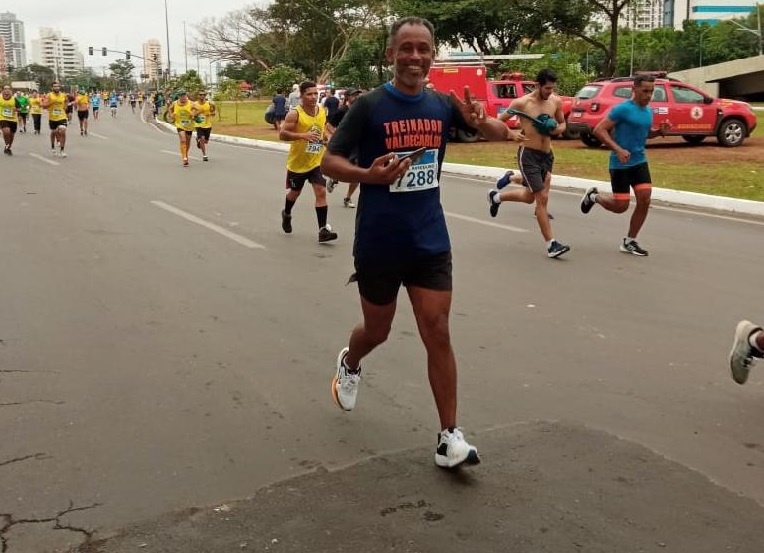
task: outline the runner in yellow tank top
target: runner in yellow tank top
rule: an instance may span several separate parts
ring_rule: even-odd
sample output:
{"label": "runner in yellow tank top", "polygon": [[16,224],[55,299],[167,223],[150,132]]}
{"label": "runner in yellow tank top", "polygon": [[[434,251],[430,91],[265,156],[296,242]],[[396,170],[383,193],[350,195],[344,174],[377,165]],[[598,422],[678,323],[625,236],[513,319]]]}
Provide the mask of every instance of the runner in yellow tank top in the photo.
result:
{"label": "runner in yellow tank top", "polygon": [[292,232],[291,219],[291,212],[307,180],[311,183],[315,196],[315,208],[319,227],[318,242],[326,242],[338,239],[336,234],[327,223],[328,215],[328,207],[326,197],[326,180],[319,169],[325,149],[325,136],[326,112],[318,104],[318,91],[316,83],[307,81],[299,85],[300,97],[300,105],[288,113],[279,133],[279,139],[292,142],[287,160],[286,192],[285,207],[282,213],[282,230],[288,234]]}
{"label": "runner in yellow tank top", "polygon": [[4,154],[9,156],[13,155],[11,150],[17,129],[17,123],[19,103],[14,96],[10,86],[6,85],[2,89],[0,96],[0,126],[5,144]]}
{"label": "runner in yellow tank top", "polygon": [[195,104],[197,115],[195,119],[197,138],[196,140],[198,148],[202,149],[203,161],[208,161],[207,148],[211,133],[212,123],[212,118],[216,113],[216,108],[215,104],[207,99],[206,91],[200,91],[197,96],[197,100]]}
{"label": "runner in yellow tank top", "polygon": [[197,115],[197,111],[193,103],[188,97],[186,90],[182,89],[178,91],[179,97],[169,108],[173,116],[173,120],[178,133],[183,167],[187,167],[189,164],[188,156],[189,144],[195,125],[194,119]]}
{"label": "runner in yellow tank top", "polygon": [[32,90],[30,96],[30,112],[32,116],[34,130],[33,133],[39,135],[41,130],[42,106],[42,99],[37,90]]}
{"label": "runner in yellow tank top", "polygon": [[88,130],[88,122],[90,106],[90,98],[85,90],[79,90],[75,98],[75,103],[80,129],[81,136],[87,136]]}
{"label": "runner in yellow tank top", "polygon": [[67,104],[67,97],[65,93],[61,92],[61,84],[55,81],[52,85],[52,91],[42,99],[42,107],[48,111],[48,116],[50,132],[51,151],[53,155],[56,155],[55,143],[58,142],[60,149],[59,155],[62,157],[67,157],[65,152],[67,120],[66,108]]}

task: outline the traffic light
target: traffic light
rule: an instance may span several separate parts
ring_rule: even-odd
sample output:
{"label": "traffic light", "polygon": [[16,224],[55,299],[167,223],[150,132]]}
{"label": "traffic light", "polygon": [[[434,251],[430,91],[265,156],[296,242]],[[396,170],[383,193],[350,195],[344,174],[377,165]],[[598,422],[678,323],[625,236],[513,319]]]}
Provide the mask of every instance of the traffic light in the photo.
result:
{"label": "traffic light", "polygon": [[125,53],[126,57],[126,60],[130,60],[131,58],[131,54],[129,50],[128,49]]}
{"label": "traffic light", "polygon": [[90,56],[92,56],[94,53],[94,49],[91,45],[91,47],[88,47],[88,51]]}
{"label": "traffic light", "polygon": [[107,49],[108,48],[104,47],[102,49],[102,56],[107,56]]}

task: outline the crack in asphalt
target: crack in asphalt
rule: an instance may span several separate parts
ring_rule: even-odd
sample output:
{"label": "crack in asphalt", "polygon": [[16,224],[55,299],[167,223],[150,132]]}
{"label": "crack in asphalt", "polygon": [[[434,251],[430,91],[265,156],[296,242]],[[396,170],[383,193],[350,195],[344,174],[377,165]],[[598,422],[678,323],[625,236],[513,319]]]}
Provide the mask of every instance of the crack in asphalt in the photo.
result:
{"label": "crack in asphalt", "polygon": [[56,374],[58,371],[48,370],[37,370],[15,369],[0,369],[0,374],[7,373],[49,373]]}
{"label": "crack in asphalt", "polygon": [[67,402],[61,401],[50,400],[42,399],[35,400],[31,400],[25,401],[4,403],[0,403],[0,407],[18,406],[23,405],[36,403],[40,403],[56,405],[63,405]]}
{"label": "crack in asphalt", "polygon": [[63,524],[60,519],[65,516],[74,512],[90,510],[102,506],[101,502],[85,506],[75,507],[73,502],[70,500],[68,508],[58,512],[55,516],[47,518],[15,519],[13,515],[8,513],[0,513],[0,553],[9,553],[10,547],[6,534],[15,526],[25,524],[43,524],[54,523],[53,530],[65,530],[80,533],[85,537],[84,545],[91,543],[95,531],[67,524]]}
{"label": "crack in asphalt", "polygon": [[46,453],[43,452],[10,459],[4,461],[0,461],[0,467],[1,467],[15,463],[25,461],[30,459],[43,460],[51,458],[51,456]]}

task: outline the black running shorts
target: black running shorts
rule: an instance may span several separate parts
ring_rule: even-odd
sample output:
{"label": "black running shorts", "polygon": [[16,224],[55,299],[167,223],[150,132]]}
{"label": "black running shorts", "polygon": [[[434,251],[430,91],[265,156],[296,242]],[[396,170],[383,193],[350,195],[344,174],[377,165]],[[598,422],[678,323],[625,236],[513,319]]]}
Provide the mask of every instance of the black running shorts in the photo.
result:
{"label": "black running shorts", "polygon": [[523,184],[527,186],[535,193],[541,192],[544,188],[544,184],[547,174],[552,173],[554,160],[554,155],[550,152],[546,152],[521,146],[518,150],[517,157],[519,167],[523,177]]}
{"label": "black running shorts", "polygon": [[649,163],[645,162],[637,165],[621,169],[610,169],[612,193],[616,199],[628,199],[631,188],[639,189],[642,186],[651,186],[652,181],[648,165]]}
{"label": "black running shorts", "polygon": [[49,119],[49,128],[52,132],[56,130],[60,127],[67,127],[67,121],[65,118],[64,120],[54,121],[50,121]]}
{"label": "black running shorts", "polygon": [[319,166],[306,173],[298,173],[287,170],[286,183],[286,188],[296,191],[301,191],[304,186],[306,181],[314,185],[319,185],[326,186],[326,180],[321,171]]}
{"label": "black running shorts", "polygon": [[82,111],[78,110],[77,113],[79,121],[80,120],[87,120],[89,117],[89,111],[85,110],[86,111]]}
{"label": "black running shorts", "polygon": [[196,127],[196,131],[197,135],[197,139],[205,138],[206,141],[209,142],[211,134],[211,128]]}
{"label": "black running shorts", "polygon": [[9,128],[12,134],[15,134],[17,131],[17,122],[13,121],[2,120],[1,122],[0,120],[0,129]]}
{"label": "black running shorts", "polygon": [[450,251],[429,256],[406,260],[402,259],[389,260],[355,259],[355,273],[351,276],[350,281],[358,283],[359,293],[366,300],[375,305],[389,305],[395,301],[400,287],[413,286],[436,291],[452,292],[452,257]]}

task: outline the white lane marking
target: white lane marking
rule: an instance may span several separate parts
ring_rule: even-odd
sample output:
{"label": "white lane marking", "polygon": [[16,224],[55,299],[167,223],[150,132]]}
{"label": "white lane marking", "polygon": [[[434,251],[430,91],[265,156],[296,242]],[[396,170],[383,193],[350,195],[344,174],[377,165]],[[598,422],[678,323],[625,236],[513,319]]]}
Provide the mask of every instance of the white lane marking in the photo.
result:
{"label": "white lane marking", "polygon": [[92,136],[103,140],[107,140],[110,138],[109,137],[96,133],[89,131],[88,132],[88,136]]}
{"label": "white lane marking", "polygon": [[444,212],[446,216],[470,222],[481,224],[487,226],[515,232],[525,233],[530,231],[526,229],[521,228],[497,223],[459,214],[448,212]]}
{"label": "white lane marking", "polygon": [[[180,157],[180,152],[172,152],[169,150],[158,150],[162,153],[165,154],[169,154],[172,156],[176,156]],[[195,157],[189,154],[188,159],[191,161],[205,161],[200,157]]]}
{"label": "white lane marking", "polygon": [[32,157],[41,161],[49,164],[55,166],[59,166],[60,162],[54,161],[43,156],[35,153],[29,153],[30,157]]}
{"label": "white lane marking", "polygon": [[[746,218],[746,214],[742,214],[738,217],[701,211],[696,211],[690,208],[681,208],[651,204],[650,209],[654,209],[681,213],[689,215],[694,215],[754,225],[764,226],[764,221],[760,221]],[[448,173],[444,173],[447,177],[462,180],[473,182],[480,184],[495,182],[496,181],[488,178],[484,179],[473,177],[467,177]],[[558,190],[552,189],[549,191],[556,194],[575,196],[581,197],[585,191]],[[513,184],[512,187],[520,187]]]}
{"label": "white lane marking", "polygon": [[231,232],[226,229],[190,214],[162,201],[151,201],[152,204],[158,207],[183,218],[189,221],[204,227],[240,244],[251,249],[267,249],[262,245],[242,236]]}

